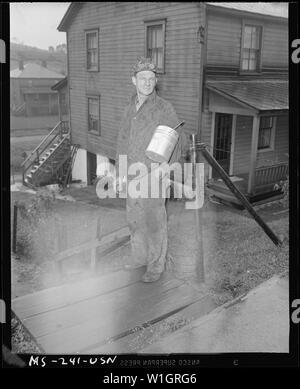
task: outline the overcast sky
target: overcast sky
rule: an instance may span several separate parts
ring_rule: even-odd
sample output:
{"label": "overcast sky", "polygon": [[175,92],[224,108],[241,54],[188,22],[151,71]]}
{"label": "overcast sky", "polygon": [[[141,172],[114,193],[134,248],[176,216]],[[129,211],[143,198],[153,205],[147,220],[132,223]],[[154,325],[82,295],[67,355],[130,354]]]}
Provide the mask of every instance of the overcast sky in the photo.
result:
{"label": "overcast sky", "polygon": [[36,2],[32,3],[28,2],[24,3],[10,3],[10,38],[11,42],[20,43],[48,50],[49,45],[55,47],[59,44],[66,43],[66,32],[58,32],[57,28],[67,9],[70,3],[64,2],[50,2]]}

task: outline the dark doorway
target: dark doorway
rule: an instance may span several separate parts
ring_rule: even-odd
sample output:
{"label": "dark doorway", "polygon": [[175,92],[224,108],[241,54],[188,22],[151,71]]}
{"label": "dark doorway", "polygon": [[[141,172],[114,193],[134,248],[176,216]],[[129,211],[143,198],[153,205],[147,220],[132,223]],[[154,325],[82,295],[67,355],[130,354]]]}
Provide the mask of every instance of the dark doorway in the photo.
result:
{"label": "dark doorway", "polygon": [[97,155],[89,152],[87,152],[87,183],[88,185],[92,185],[97,175],[96,176],[97,166]]}
{"label": "dark doorway", "polygon": [[[215,127],[214,148],[213,155],[217,161],[225,171],[229,174],[230,162],[231,137],[232,127],[232,120],[233,114],[226,114],[216,113],[215,120]],[[213,169],[212,176],[213,174],[213,178],[218,178],[219,176],[217,172]]]}

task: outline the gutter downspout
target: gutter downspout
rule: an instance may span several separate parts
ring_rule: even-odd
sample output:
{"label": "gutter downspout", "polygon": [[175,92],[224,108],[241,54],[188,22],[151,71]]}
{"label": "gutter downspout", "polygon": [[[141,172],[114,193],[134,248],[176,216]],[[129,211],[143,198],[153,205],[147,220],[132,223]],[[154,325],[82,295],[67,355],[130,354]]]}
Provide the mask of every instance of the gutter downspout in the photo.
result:
{"label": "gutter downspout", "polygon": [[199,2],[199,10],[200,18],[199,16],[200,24],[197,33],[197,40],[200,45],[200,58],[199,81],[198,102],[198,106],[197,127],[197,139],[202,142],[202,120],[203,98],[203,94],[204,64],[206,60],[206,45],[207,33],[206,10],[206,2]]}
{"label": "gutter downspout", "polygon": [[68,101],[67,103],[68,115],[69,135],[71,144],[73,144],[72,140],[72,136],[71,113],[71,95],[70,76],[70,72],[69,53],[69,34],[67,30],[66,32],[66,36],[67,54],[67,87]]}

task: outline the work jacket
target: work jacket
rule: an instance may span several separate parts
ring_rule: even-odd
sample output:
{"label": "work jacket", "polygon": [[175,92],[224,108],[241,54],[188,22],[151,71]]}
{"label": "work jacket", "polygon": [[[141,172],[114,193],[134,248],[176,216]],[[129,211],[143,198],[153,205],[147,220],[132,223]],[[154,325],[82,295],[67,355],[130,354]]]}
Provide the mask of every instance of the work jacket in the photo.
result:
{"label": "work jacket", "polygon": [[[155,90],[147,99],[137,111],[136,109],[136,101],[137,95],[132,96],[130,104],[126,108],[120,126],[117,145],[116,161],[118,164],[118,157],[122,154],[128,156],[128,165],[135,162],[143,162],[149,169],[152,162],[146,155],[145,152],[151,140],[155,130],[158,125],[165,125],[174,128],[179,122],[177,115],[171,103],[158,96]],[[180,160],[186,146],[186,138],[180,127],[180,137],[176,147],[170,160],[169,164]]]}

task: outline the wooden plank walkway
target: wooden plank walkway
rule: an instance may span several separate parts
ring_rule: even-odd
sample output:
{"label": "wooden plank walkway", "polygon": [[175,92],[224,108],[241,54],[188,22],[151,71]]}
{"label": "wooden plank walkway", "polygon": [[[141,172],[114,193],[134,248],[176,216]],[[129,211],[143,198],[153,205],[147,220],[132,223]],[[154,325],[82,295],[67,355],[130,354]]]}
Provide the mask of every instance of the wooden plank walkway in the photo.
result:
{"label": "wooden plank walkway", "polygon": [[72,353],[90,354],[105,353],[122,353],[133,352],[132,345],[132,337],[151,325],[155,326],[169,318],[178,318],[178,313],[196,307],[197,315],[214,308],[206,298],[205,294],[192,284],[175,278],[172,274],[167,272],[156,283],[144,283],[140,281],[145,267],[131,271],[117,271],[104,276],[91,278],[87,280],[45,290],[14,299],[12,303],[12,309],[35,339],[45,353],[67,354]]}

